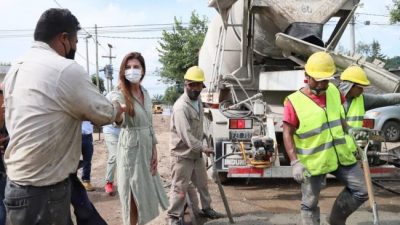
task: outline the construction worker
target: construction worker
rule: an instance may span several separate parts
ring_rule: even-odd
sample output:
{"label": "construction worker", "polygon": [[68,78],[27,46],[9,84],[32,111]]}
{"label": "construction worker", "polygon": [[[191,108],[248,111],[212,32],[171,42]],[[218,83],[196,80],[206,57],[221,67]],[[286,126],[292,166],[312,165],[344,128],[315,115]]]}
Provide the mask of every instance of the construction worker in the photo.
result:
{"label": "construction worker", "polygon": [[170,144],[171,154],[171,162],[172,178],[170,200],[170,206],[167,212],[169,219],[169,224],[179,225],[186,201],[185,197],[191,181],[199,192],[202,208],[201,212],[194,212],[212,219],[220,218],[222,215],[211,208],[211,198],[208,189],[206,168],[203,158],[203,152],[208,156],[214,152],[212,148],[203,146],[203,108],[199,97],[200,93],[204,86],[203,82],[205,79],[203,70],[196,66],[194,66],[188,69],[184,77],[185,81],[184,86],[185,91],[175,103],[173,109],[170,128],[171,132]]}
{"label": "construction worker", "polygon": [[285,147],[293,168],[293,178],[301,184],[302,199],[301,204],[301,220],[304,225],[320,224],[320,211],[318,205],[318,200],[324,177],[329,173],[333,175],[346,186],[337,198],[333,206],[329,220],[330,224],[339,225],[344,225],[348,216],[354,212],[368,197],[366,186],[361,167],[359,166],[353,153],[356,146],[352,139],[345,131],[346,123],[344,117],[344,110],[342,106],[344,100],[336,86],[328,82],[333,78],[336,68],[333,59],[327,52],[317,52],[310,56],[305,66],[305,73],[307,85],[294,93],[288,96],[284,106],[283,133]]}
{"label": "construction worker", "polygon": [[366,111],[374,108],[386,106],[400,103],[400,93],[384,94],[373,94],[363,93],[365,87],[367,87],[370,83],[367,77],[365,71],[361,67],[357,66],[350,66],[342,72],[340,77],[341,81],[339,88],[342,94],[346,99],[344,106],[346,114],[346,118],[347,124],[353,127],[362,127],[362,123],[365,112]]}

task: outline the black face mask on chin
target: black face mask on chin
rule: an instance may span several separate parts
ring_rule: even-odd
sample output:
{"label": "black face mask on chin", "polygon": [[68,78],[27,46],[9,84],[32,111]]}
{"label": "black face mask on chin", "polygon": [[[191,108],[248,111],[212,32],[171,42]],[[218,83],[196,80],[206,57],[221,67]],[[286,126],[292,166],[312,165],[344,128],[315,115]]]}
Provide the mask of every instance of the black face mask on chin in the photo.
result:
{"label": "black face mask on chin", "polygon": [[326,89],[314,88],[316,87],[312,88],[310,86],[310,89],[313,94],[318,96],[323,94],[326,93]]}
{"label": "black face mask on chin", "polygon": [[76,49],[74,49],[71,47],[70,51],[66,54],[65,58],[69,59],[74,60],[75,55],[76,51]]}
{"label": "black face mask on chin", "polygon": [[197,100],[201,92],[202,91],[187,91],[187,93],[188,97],[192,100]]}
{"label": "black face mask on chin", "polygon": [[[65,58],[69,59],[74,60],[75,55],[76,51],[76,49],[73,49],[71,43],[70,44],[71,47],[69,52],[67,53],[66,53]],[[65,52],[66,52],[66,48],[64,44],[64,48]]]}

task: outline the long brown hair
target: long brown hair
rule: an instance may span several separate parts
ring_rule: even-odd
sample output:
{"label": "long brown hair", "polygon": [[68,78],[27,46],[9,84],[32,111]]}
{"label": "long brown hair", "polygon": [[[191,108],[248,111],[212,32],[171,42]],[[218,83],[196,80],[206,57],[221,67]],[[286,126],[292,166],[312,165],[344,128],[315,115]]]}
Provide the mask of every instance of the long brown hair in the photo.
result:
{"label": "long brown hair", "polygon": [[125,71],[126,65],[129,60],[134,59],[138,60],[142,67],[143,73],[143,74],[140,80],[142,80],[143,79],[146,72],[145,62],[143,56],[138,52],[132,52],[127,54],[124,58],[121,63],[119,72],[120,86],[123,95],[124,95],[126,107],[126,110],[129,115],[133,117],[135,114],[134,106],[132,101],[133,97],[131,92],[131,88],[132,84],[125,78]]}

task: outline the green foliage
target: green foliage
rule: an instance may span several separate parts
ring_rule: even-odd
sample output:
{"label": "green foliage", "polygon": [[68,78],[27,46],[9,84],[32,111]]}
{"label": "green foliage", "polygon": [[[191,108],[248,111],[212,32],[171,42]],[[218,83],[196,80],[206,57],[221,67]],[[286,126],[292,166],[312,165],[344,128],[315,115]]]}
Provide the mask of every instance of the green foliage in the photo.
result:
{"label": "green foliage", "polygon": [[378,59],[382,61],[385,61],[386,57],[385,55],[381,53],[381,48],[379,42],[375,40],[374,39],[371,45],[371,52],[370,57],[373,59]]}
{"label": "green foliage", "polygon": [[400,68],[400,56],[396,56],[392,58],[388,58],[385,65],[385,69],[396,69]]}
{"label": "green foliage", "polygon": [[378,41],[374,40],[373,41],[371,44],[367,44],[362,42],[358,42],[356,46],[356,53],[363,55],[365,58],[366,56],[367,61],[371,62],[375,59],[378,59],[384,62],[386,62],[386,58],[388,58],[383,54],[381,53],[381,49],[380,44]]}
{"label": "green foliage", "polygon": [[206,17],[200,18],[194,10],[191,16],[189,25],[185,28],[181,22],[174,18],[174,24],[172,32],[163,31],[161,40],[157,49],[159,53],[160,60],[162,67],[159,72],[162,79],[166,82],[173,84],[183,81],[183,76],[187,69],[194,65],[198,65],[198,53],[204,39],[207,29],[207,25],[208,21]]}
{"label": "green foliage", "polygon": [[374,59],[378,59],[384,62],[385,62],[385,64],[384,68],[388,70],[389,69],[395,69],[400,68],[400,56],[397,56],[390,58],[381,53],[381,48],[379,42],[374,40],[371,44],[367,44],[362,42],[358,42],[356,48],[356,52],[361,55],[362,55],[366,58],[368,62],[372,62]]}
{"label": "green foliage", "polygon": [[346,55],[350,55],[350,51],[345,48],[344,46],[340,45],[339,46],[338,44],[337,49],[336,51],[341,54]]}
{"label": "green foliage", "polygon": [[177,89],[176,86],[171,86],[167,88],[164,95],[163,100],[164,103],[171,105],[178,99],[181,94],[178,87]]}
{"label": "green foliage", "polygon": [[160,104],[164,103],[163,100],[164,96],[159,94],[157,94],[153,96],[152,99],[152,103],[155,104]]}
{"label": "green foliage", "polygon": [[400,0],[392,0],[393,4],[394,4],[392,8],[388,9],[390,10],[390,23],[393,24],[397,22],[400,22]]}
{"label": "green foliage", "polygon": [[371,46],[368,44],[362,42],[358,42],[356,46],[356,53],[360,54],[364,56],[369,56],[371,51]]}
{"label": "green foliage", "polygon": [[[104,94],[103,93],[105,92],[104,79],[100,77],[99,76],[99,79],[100,93]],[[92,74],[91,77],[92,82],[96,87],[97,85],[97,83],[96,74]]]}

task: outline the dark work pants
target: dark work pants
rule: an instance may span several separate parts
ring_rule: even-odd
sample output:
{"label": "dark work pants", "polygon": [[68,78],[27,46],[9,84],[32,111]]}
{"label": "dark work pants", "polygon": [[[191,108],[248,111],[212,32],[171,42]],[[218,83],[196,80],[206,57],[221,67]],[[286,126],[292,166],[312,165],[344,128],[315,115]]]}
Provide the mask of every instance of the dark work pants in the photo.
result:
{"label": "dark work pants", "polygon": [[92,134],[82,134],[82,156],[83,162],[82,175],[81,179],[84,181],[90,181],[91,168],[91,164],[93,153],[93,139]]}
{"label": "dark work pants", "polygon": [[7,180],[7,177],[5,173],[4,172],[0,172],[0,225],[5,225],[6,223],[6,210],[5,206],[3,202],[5,195],[5,188]]}
{"label": "dark work pants", "polygon": [[107,225],[107,224],[100,215],[92,204],[89,199],[86,191],[76,174],[71,174],[70,178],[71,182],[71,203],[74,209],[74,213],[76,218],[77,225]]}
{"label": "dark work pants", "polygon": [[58,183],[52,185],[39,187],[31,186],[23,186],[15,183],[8,179],[7,182],[5,192],[5,198],[4,203],[7,209],[7,216],[9,224],[14,225],[47,225],[51,224],[64,225],[72,225],[71,219],[70,208],[71,196],[70,179],[66,177],[66,179]]}

